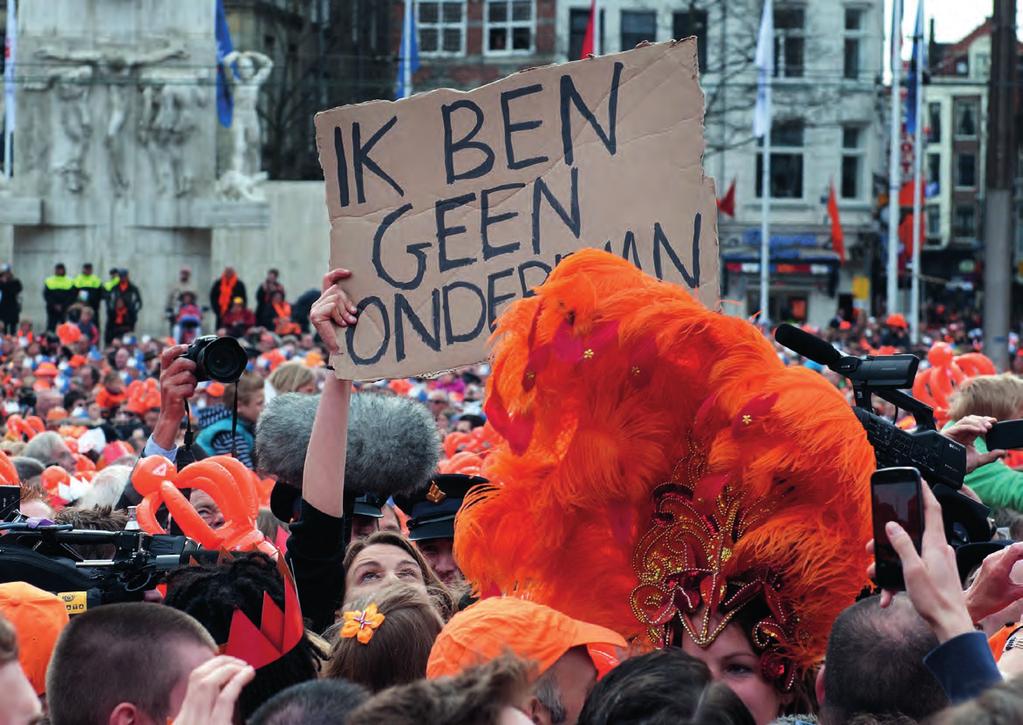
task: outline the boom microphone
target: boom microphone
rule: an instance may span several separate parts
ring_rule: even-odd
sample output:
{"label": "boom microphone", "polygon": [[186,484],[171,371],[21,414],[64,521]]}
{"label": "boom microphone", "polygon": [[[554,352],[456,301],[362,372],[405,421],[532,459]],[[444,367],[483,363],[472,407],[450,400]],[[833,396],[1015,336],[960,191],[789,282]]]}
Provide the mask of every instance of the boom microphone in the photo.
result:
{"label": "boom microphone", "polygon": [[775,332],[775,338],[777,342],[804,357],[825,366],[833,368],[842,360],[842,354],[831,345],[822,339],[806,332],[790,324],[781,324]]}

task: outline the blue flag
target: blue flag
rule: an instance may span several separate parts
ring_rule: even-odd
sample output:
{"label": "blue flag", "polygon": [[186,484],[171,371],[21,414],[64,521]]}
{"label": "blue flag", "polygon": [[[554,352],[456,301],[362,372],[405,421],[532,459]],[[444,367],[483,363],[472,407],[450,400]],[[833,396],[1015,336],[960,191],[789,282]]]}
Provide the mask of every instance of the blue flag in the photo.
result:
{"label": "blue flag", "polygon": [[921,69],[926,73],[927,66],[926,47],[924,43],[923,20],[922,8],[923,3],[918,1],[917,15],[916,17],[909,77],[907,81],[907,97],[906,130],[908,134],[915,135],[917,126],[916,109],[917,94],[921,91],[917,86],[917,64],[921,64]]}
{"label": "blue flag", "polygon": [[[401,47],[399,52],[395,99],[401,99],[412,95],[411,78],[420,66],[417,37],[414,16],[413,2],[406,0],[403,25]],[[406,87],[406,76],[408,80],[408,87]]]}
{"label": "blue flag", "polygon": [[217,107],[219,122],[227,128],[232,124],[233,102],[229,86],[222,63],[223,58],[233,51],[233,45],[223,6],[222,0],[217,0],[216,7],[215,29],[217,72],[216,86],[217,90]]}

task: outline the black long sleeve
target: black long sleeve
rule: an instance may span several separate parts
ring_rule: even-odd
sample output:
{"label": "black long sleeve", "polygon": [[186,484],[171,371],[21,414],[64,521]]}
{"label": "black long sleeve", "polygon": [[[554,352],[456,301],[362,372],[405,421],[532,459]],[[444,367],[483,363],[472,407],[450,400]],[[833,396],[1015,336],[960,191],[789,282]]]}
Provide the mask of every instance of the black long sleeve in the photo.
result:
{"label": "black long sleeve", "polygon": [[299,519],[291,524],[287,548],[287,557],[292,567],[304,618],[310,622],[310,628],[320,634],[335,622],[335,613],[340,605],[344,589],[344,569],[343,520],[323,513],[302,499]]}

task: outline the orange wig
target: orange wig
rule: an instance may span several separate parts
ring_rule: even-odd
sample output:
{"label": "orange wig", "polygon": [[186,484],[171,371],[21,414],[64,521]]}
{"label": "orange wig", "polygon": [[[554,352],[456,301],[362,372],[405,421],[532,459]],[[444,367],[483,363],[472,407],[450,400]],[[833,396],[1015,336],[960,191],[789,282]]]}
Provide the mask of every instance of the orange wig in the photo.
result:
{"label": "orange wig", "polygon": [[655,280],[619,258],[587,249],[564,260],[534,296],[511,305],[498,322],[487,405],[488,419],[504,439],[486,461],[494,485],[471,495],[456,520],[455,555],[462,570],[482,596],[510,594],[534,600],[657,647],[677,642],[683,629],[701,646],[708,646],[728,621],[754,618],[746,632],[774,681],[788,688],[796,676],[821,660],[832,621],[863,587],[868,559],[864,546],[870,536],[869,477],[874,467],[873,451],[845,399],[824,378],[804,368],[787,368],[754,325],[707,310],[680,287]]}

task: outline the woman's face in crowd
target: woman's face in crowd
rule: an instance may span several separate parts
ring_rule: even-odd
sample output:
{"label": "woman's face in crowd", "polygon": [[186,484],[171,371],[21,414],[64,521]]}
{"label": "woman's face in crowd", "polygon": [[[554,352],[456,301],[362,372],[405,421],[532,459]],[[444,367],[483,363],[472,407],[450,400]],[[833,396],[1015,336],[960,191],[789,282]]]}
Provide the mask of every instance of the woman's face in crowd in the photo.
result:
{"label": "woman's face in crowd", "polygon": [[373,544],[362,550],[355,558],[346,574],[345,583],[345,596],[347,601],[372,593],[389,584],[398,582],[412,585],[426,592],[425,580],[420,566],[412,556],[399,547],[386,544]]}
{"label": "woman's face in crowd", "polygon": [[[685,634],[682,650],[705,663],[711,671],[713,679],[729,686],[747,707],[758,725],[766,725],[776,719],[787,698],[778,692],[773,685],[766,681],[761,672],[760,657],[755,653],[739,625],[733,622],[722,631],[709,647],[705,649],[698,646]],[[711,622],[712,629],[717,623]]]}
{"label": "woman's face in crowd", "polygon": [[189,500],[202,520],[213,529],[217,529],[223,526],[225,522],[223,515],[216,503],[206,492],[198,489],[192,489]]}

